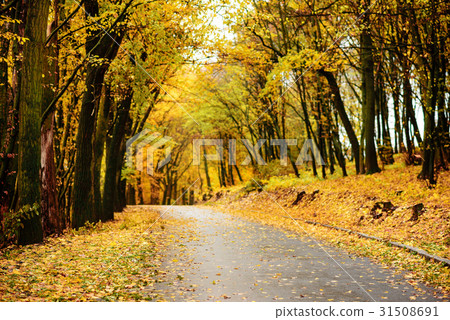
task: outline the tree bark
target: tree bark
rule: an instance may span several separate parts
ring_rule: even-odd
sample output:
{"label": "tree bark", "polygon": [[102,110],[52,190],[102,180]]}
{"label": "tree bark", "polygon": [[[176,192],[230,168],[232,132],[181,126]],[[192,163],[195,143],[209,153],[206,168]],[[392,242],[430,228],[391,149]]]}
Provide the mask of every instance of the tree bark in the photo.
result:
{"label": "tree bark", "polygon": [[[119,36],[112,31],[108,36],[97,30],[91,30],[88,35],[85,46],[87,52],[93,52],[88,62],[86,74],[85,90],[81,107],[78,130],[76,138],[76,144],[77,148],[76,153],[72,206],[72,218],[71,224],[73,228],[77,228],[81,227],[88,221],[94,221],[94,202],[93,159],[93,143],[98,105],[105,74],[109,66],[108,62],[104,63],[99,63],[96,58],[103,58],[110,61],[114,59],[119,48],[118,46],[123,38],[124,32]],[[95,17],[99,15],[98,0],[87,0],[85,3],[86,14]]]}
{"label": "tree bark", "polygon": [[103,205],[101,193],[101,168],[104,155],[105,144],[107,132],[107,125],[108,115],[110,111],[111,107],[112,100],[111,96],[110,87],[108,84],[104,84],[103,89],[103,99],[101,99],[99,111],[99,116],[97,122],[95,137],[94,148],[94,165],[93,169],[94,179],[94,203],[95,209],[93,217],[94,221],[98,221],[102,215]]}
{"label": "tree bark", "polygon": [[125,130],[129,117],[129,111],[131,104],[133,95],[131,90],[125,94],[123,99],[118,107],[117,112],[118,113],[116,123],[114,127],[112,139],[109,147],[107,151],[106,164],[105,178],[103,192],[103,212],[101,218],[102,221],[106,221],[114,219],[114,209],[118,206],[119,198],[118,192],[120,180],[120,170],[118,171],[119,164],[123,163],[120,158],[122,144],[125,134]]}
{"label": "tree bark", "polygon": [[[41,186],[41,202],[42,222],[44,235],[57,234],[62,233],[63,227],[59,209],[59,205],[57,195],[56,170],[54,146],[54,112],[51,113],[41,125],[41,166],[40,170]],[[58,50],[57,43],[57,38],[55,35],[45,49],[47,57],[44,63],[44,96],[41,111],[44,112],[53,99],[59,82]],[[55,18],[47,30],[47,37],[58,24],[58,17],[57,10],[55,10]],[[58,4],[56,1],[54,5],[56,9]]]}
{"label": "tree bark", "polygon": [[[40,153],[40,139],[41,133],[40,118],[43,99],[43,93],[42,78],[44,58],[44,46],[50,2],[49,0],[35,0],[29,2],[26,19],[25,37],[29,39],[24,46],[20,86],[19,119],[19,143],[18,166],[18,195],[17,210],[26,205],[40,204],[40,177],[39,173]],[[40,242],[44,239],[40,215],[35,215],[30,219],[23,220],[23,228],[19,229],[18,243],[22,245]]]}
{"label": "tree bark", "polygon": [[360,52],[362,75],[363,118],[365,149],[365,165],[366,173],[369,174],[375,173],[381,171],[378,166],[376,149],[374,140],[375,136],[375,95],[374,72],[374,65],[373,52],[372,37],[370,27],[370,0],[364,2],[363,10],[367,10],[362,19],[362,29],[360,39]]}

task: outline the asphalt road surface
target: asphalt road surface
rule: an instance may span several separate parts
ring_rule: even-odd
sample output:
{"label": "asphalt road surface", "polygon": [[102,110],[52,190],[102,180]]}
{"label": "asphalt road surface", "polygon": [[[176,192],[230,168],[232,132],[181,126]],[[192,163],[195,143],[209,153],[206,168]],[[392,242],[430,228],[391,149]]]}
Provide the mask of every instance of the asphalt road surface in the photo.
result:
{"label": "asphalt road surface", "polygon": [[307,236],[296,235],[273,227],[247,221],[215,209],[191,206],[179,206],[169,207],[157,206],[151,208],[159,210],[163,219],[173,220],[164,231],[167,244],[163,253],[161,281],[155,285],[159,300],[170,301],[349,301],[437,301],[434,290],[420,283],[409,281],[400,273],[375,263],[367,258],[359,257],[317,241]]}

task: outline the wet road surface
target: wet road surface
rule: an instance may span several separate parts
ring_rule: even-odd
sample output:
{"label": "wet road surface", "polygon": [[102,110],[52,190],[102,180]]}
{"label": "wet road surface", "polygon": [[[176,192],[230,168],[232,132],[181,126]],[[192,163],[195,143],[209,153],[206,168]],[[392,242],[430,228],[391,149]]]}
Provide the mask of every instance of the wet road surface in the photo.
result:
{"label": "wet road surface", "polygon": [[295,235],[273,227],[247,221],[211,208],[188,206],[176,206],[170,207],[154,206],[162,215],[162,219],[174,221],[164,231],[167,243],[162,262],[162,280],[154,286],[159,299],[169,301],[370,301],[437,301],[433,294],[435,290],[422,284],[411,285],[403,276],[364,257],[358,257],[305,236]]}

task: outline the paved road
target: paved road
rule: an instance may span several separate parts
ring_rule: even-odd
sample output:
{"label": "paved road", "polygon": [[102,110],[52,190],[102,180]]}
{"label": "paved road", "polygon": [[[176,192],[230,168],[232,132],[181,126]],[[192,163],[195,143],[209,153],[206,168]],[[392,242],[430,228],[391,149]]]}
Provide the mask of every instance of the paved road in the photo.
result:
{"label": "paved road", "polygon": [[368,259],[355,256],[341,250],[319,243],[308,237],[302,238],[272,227],[250,222],[212,209],[192,206],[177,206],[169,209],[165,207],[153,207],[163,213],[162,219],[175,219],[177,223],[171,223],[165,230],[167,241],[161,269],[165,271],[161,281],[155,287],[161,300],[173,301],[372,301],[436,301],[433,289],[417,283],[414,288],[402,275],[375,263]]}

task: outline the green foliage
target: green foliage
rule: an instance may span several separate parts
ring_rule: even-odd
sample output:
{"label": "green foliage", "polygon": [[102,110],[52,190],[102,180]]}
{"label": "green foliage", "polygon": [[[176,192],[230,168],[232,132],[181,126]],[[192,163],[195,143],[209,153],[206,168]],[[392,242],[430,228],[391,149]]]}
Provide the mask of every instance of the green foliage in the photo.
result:
{"label": "green foliage", "polygon": [[254,191],[259,191],[259,192],[263,191],[264,186],[268,183],[267,182],[263,180],[257,179],[250,179],[240,191],[246,194],[247,194]]}
{"label": "green foliage", "polygon": [[12,243],[16,240],[17,234],[20,228],[23,228],[23,221],[28,220],[34,217],[39,215],[39,204],[35,203],[32,206],[28,205],[23,206],[20,210],[16,211],[11,210],[3,214],[3,218],[1,222],[0,228],[0,247],[6,246]]}

